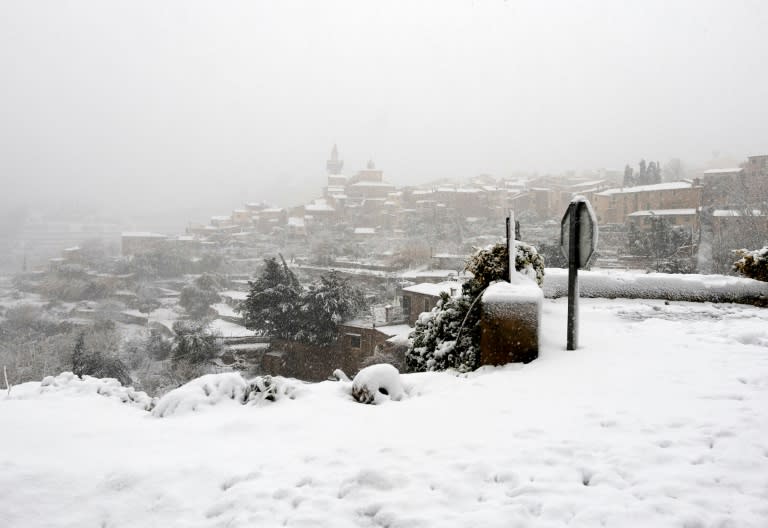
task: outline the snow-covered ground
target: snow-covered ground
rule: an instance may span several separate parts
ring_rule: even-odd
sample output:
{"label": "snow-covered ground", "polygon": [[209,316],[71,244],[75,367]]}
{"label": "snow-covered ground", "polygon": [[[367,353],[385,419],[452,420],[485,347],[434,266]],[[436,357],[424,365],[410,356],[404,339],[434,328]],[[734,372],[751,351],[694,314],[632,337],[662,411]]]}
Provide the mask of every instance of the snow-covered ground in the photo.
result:
{"label": "snow-covered ground", "polygon": [[120,392],[63,389],[31,383],[12,388],[11,398],[0,397],[0,525],[11,527],[75,526],[134,527],[170,526],[485,527],[533,526],[702,527],[768,527],[768,310],[748,306],[586,299],[581,302],[580,350],[564,351],[566,300],[544,300],[542,357],[530,364],[485,369],[467,376],[438,373],[401,376],[407,394],[401,400],[366,406],[352,401],[350,382],[328,382],[300,387],[294,397],[251,405],[228,404],[197,406],[198,410],[161,417],[122,402]]}

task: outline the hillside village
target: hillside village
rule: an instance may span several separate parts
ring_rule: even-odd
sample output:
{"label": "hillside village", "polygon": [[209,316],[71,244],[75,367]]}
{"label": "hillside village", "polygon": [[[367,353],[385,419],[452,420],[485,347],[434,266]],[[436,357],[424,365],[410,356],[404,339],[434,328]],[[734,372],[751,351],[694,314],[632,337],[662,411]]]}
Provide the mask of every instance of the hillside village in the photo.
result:
{"label": "hillside village", "polygon": [[[707,170],[693,178],[662,182],[660,163],[640,161],[640,170],[608,171],[582,176],[572,175],[519,180],[480,176],[461,183],[444,182],[403,188],[390,184],[373,161],[348,177],[335,144],[326,163],[326,185],[306,204],[285,208],[248,202],[227,215],[214,216],[205,224],[191,224],[186,233],[175,236],[150,232],[123,232],[119,257],[92,243],[63,249],[45,270],[23,272],[4,288],[3,306],[7,314],[18,305],[40,305],[45,316],[78,328],[90,327],[95,321],[112,322],[118,344],[111,347],[151,384],[167,375],[167,353],[159,362],[139,358],[142,339],[173,340],[179,332],[175,324],[189,319],[205,321],[204,329],[218,340],[215,357],[206,368],[222,371],[237,369],[256,374],[283,374],[310,380],[324,380],[335,366],[352,372],[369,363],[385,360],[400,366],[409,335],[420,314],[434,308],[442,292],[457,296],[466,277],[463,265],[473,249],[504,241],[504,219],[511,209],[519,221],[521,238],[537,247],[549,268],[565,265],[559,247],[560,219],[573,195],[585,196],[593,205],[602,233],[593,267],[681,272],[728,273],[734,260],[732,250],[741,247],[761,247],[768,232],[768,185],[768,155],[749,157],[740,167]],[[352,319],[338,322],[336,343],[323,349],[264,336],[246,328],[239,308],[265,258],[279,256],[302,280],[313,281],[332,270],[364,292],[369,308]],[[183,299],[194,295],[201,276],[208,280],[206,302],[194,308]],[[17,372],[34,372],[34,356],[22,360]]]}

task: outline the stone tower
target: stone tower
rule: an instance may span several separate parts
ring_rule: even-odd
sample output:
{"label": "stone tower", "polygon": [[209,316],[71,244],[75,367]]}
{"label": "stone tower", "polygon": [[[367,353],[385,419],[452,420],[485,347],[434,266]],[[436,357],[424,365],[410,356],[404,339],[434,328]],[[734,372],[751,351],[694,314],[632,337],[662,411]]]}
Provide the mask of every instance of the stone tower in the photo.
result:
{"label": "stone tower", "polygon": [[340,175],[344,164],[343,160],[339,159],[337,146],[334,143],[331,154],[331,158],[327,161],[326,166],[327,173],[330,175]]}

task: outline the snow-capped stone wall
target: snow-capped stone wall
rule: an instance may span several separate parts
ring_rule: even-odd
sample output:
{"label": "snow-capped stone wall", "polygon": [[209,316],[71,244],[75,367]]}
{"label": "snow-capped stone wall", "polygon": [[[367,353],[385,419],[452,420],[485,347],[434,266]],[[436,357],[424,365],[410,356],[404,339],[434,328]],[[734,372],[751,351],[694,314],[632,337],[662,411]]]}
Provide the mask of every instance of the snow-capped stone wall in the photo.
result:
{"label": "snow-capped stone wall", "polygon": [[485,365],[501,365],[513,362],[530,362],[538,357],[541,310],[543,299],[543,292],[534,281],[525,276],[517,274],[512,283],[500,281],[489,286],[483,294],[481,301],[482,305],[480,351],[480,364]]}

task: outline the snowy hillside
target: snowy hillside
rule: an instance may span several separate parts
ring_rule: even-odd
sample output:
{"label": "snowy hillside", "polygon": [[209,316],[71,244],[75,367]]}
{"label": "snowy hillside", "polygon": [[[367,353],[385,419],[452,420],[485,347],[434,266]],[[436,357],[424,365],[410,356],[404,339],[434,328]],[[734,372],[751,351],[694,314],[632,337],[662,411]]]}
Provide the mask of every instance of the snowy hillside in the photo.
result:
{"label": "snowy hillside", "polygon": [[[485,369],[462,378],[448,373],[403,375],[405,398],[366,406],[351,400],[351,382],[290,385],[289,397],[241,406],[226,398],[221,405],[165,405],[180,412],[152,414],[134,402],[146,400],[107,384],[108,390],[94,390],[46,381],[13,387],[10,397],[0,395],[0,525],[7,527],[90,526],[115,527],[189,526],[466,527],[552,526],[685,527],[768,527],[768,310],[748,306],[584,299],[581,303],[580,350],[565,352],[565,299],[544,301],[542,357],[531,364]],[[242,383],[229,378],[202,391],[207,394],[219,386],[242,392]],[[187,387],[180,398],[199,398],[199,390]]]}

